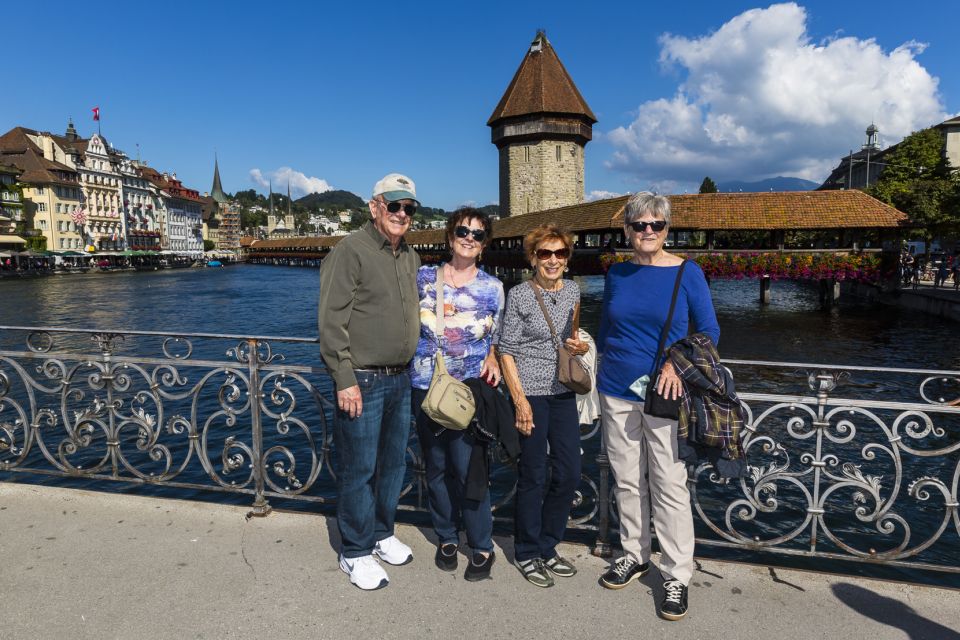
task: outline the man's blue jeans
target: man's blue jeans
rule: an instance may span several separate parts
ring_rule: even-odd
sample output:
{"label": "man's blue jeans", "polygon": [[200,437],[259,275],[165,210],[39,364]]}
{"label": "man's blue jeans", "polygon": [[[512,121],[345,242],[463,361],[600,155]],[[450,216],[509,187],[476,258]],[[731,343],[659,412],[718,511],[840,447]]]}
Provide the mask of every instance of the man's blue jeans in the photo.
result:
{"label": "man's blue jeans", "polygon": [[337,519],[342,542],[341,552],[345,558],[355,558],[371,554],[377,542],[393,535],[395,515],[406,467],[405,456],[410,430],[410,379],[407,373],[395,375],[358,371],[356,375],[362,396],[362,414],[353,420],[344,412],[337,410],[334,419],[333,439],[335,452],[338,494]]}
{"label": "man's blue jeans", "polygon": [[416,417],[417,432],[426,467],[426,473],[431,519],[440,544],[459,544],[459,533],[461,526],[466,532],[467,542],[472,551],[493,552],[492,534],[493,526],[489,488],[481,501],[466,500],[464,496],[465,487],[474,440],[467,430],[460,431],[444,429],[431,420],[420,408],[427,390],[414,389],[412,393],[412,411]]}

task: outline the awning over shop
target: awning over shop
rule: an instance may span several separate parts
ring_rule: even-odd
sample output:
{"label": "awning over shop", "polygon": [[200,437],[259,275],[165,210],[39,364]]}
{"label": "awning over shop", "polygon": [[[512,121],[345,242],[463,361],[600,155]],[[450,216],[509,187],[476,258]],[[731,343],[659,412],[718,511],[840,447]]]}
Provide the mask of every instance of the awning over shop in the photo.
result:
{"label": "awning over shop", "polygon": [[0,244],[26,244],[26,241],[18,236],[12,235],[0,235]]}

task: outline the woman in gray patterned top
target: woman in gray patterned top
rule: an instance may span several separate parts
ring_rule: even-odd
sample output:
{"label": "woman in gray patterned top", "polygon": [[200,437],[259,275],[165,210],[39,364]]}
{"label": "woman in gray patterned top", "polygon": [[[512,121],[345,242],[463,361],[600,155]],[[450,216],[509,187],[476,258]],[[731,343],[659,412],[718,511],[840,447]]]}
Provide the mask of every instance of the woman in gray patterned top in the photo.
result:
{"label": "woman in gray patterned top", "polygon": [[[524,238],[524,249],[535,273],[532,279],[516,286],[508,293],[498,348],[501,358],[501,370],[516,409],[516,425],[521,434],[521,455],[518,467],[515,522],[515,560],[524,577],[535,586],[548,587],[554,585],[553,576],[567,577],[576,574],[576,567],[556,553],[556,546],[563,537],[581,471],[579,420],[575,394],[558,381],[558,349],[537,299],[534,287],[538,289],[560,340],[572,333],[574,312],[580,298],[578,284],[563,278],[573,247],[570,235],[551,224],[535,228]],[[562,346],[574,355],[587,353],[588,345],[568,337]],[[548,462],[550,483],[547,487]]]}

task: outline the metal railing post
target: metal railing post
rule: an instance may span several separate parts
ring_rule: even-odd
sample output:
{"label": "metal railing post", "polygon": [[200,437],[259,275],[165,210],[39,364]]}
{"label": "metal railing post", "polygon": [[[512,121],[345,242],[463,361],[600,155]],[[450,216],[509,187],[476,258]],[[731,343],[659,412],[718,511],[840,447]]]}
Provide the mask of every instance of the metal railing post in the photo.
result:
{"label": "metal railing post", "polygon": [[250,393],[250,400],[252,431],[252,459],[255,494],[253,505],[252,516],[263,517],[269,514],[272,508],[264,497],[265,485],[265,461],[263,457],[263,435],[261,409],[260,404],[262,396],[260,388],[260,366],[259,343],[257,339],[251,338],[247,340],[248,348],[248,362]]}

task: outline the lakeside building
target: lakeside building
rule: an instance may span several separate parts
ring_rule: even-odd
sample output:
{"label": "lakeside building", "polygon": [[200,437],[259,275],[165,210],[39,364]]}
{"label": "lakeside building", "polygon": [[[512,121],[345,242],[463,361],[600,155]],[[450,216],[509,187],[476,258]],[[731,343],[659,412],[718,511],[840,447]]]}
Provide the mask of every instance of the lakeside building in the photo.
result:
{"label": "lakeside building", "polygon": [[82,248],[85,240],[83,233],[83,192],[79,173],[74,166],[70,156],[51,134],[21,127],[15,127],[0,137],[0,162],[17,167],[21,172],[18,179],[22,189],[22,218],[16,226],[25,237],[44,238],[40,243],[48,250],[69,250]]}
{"label": "lakeside building", "polygon": [[144,176],[139,162],[123,158],[118,167],[121,177],[122,210],[124,218],[126,246],[131,250],[146,250],[159,251],[161,247],[161,226],[157,209],[158,199],[158,192]]}
{"label": "lakeside building", "polygon": [[70,120],[64,136],[17,126],[0,137],[0,164],[12,166],[18,170],[23,202],[19,233],[27,237],[41,237],[47,250],[79,250],[91,245],[98,251],[147,250],[170,250],[183,253],[197,254],[203,251],[201,228],[201,200],[197,191],[184,186],[174,175],[161,174],[138,159],[134,160],[111,145],[99,132],[83,139]]}
{"label": "lakeside building", "polygon": [[202,224],[201,207],[202,201],[198,191],[185,187],[175,174],[160,173],[151,167],[144,167],[144,176],[158,189],[160,196],[161,215],[166,223],[164,233],[166,243],[162,249],[198,256],[203,252]]}
{"label": "lakeside building", "polygon": [[16,234],[17,226],[24,221],[22,190],[18,184],[22,171],[14,165],[0,163],[0,248],[11,248],[18,249],[26,242]]}

